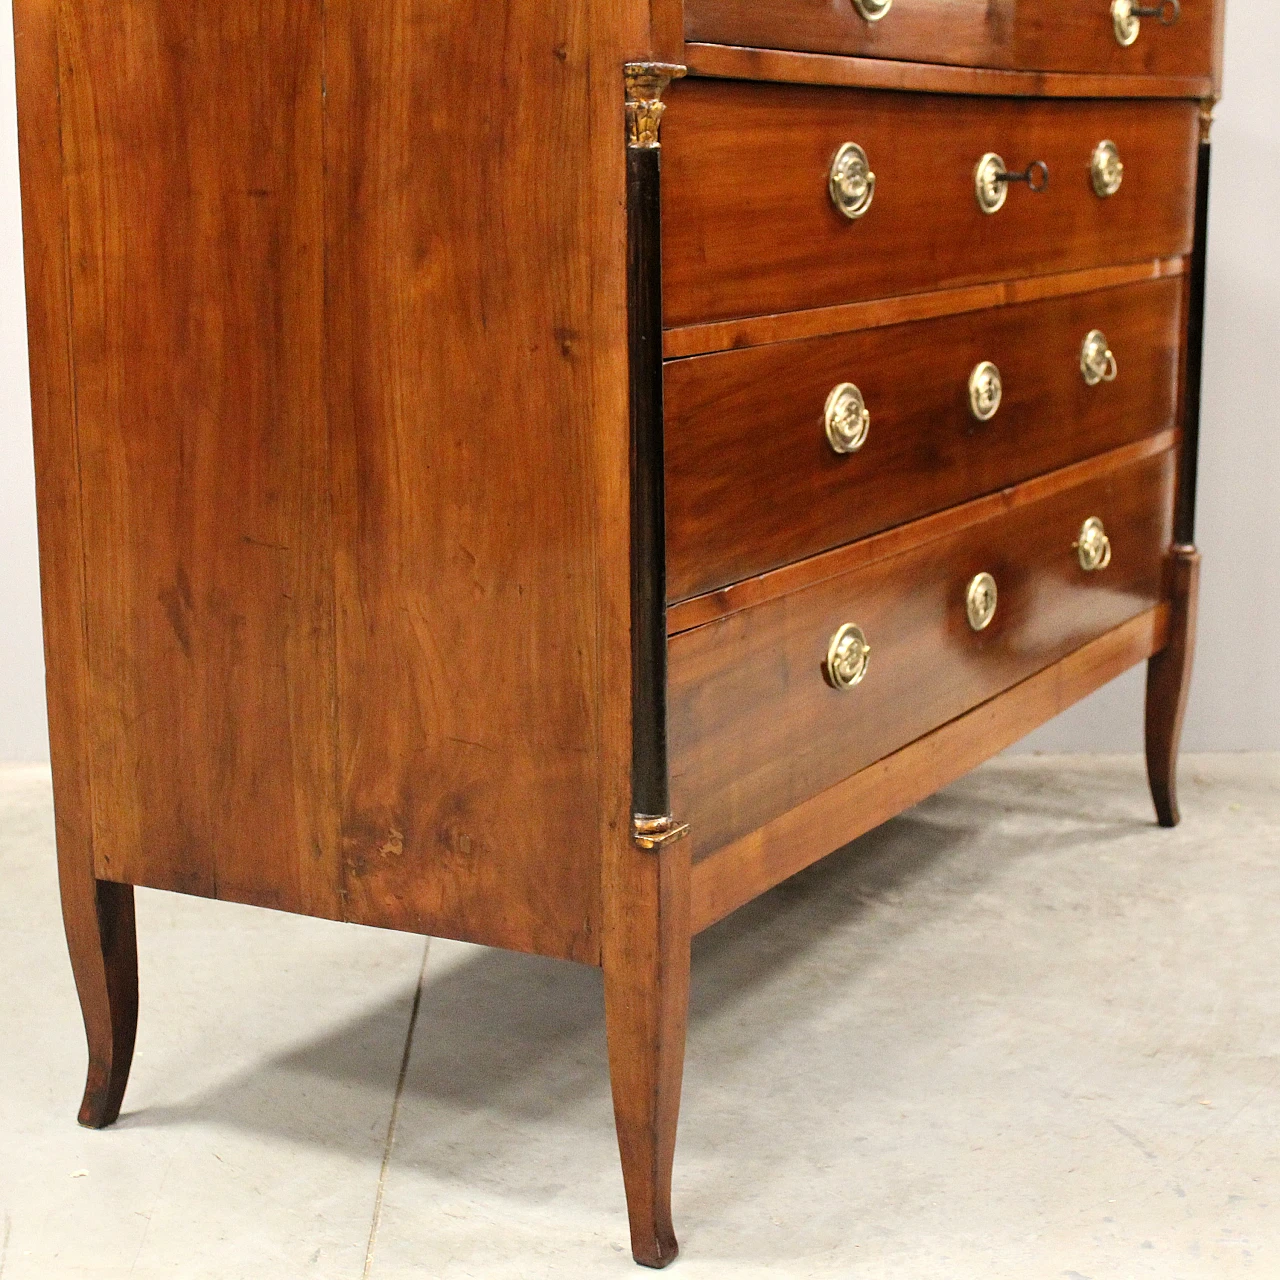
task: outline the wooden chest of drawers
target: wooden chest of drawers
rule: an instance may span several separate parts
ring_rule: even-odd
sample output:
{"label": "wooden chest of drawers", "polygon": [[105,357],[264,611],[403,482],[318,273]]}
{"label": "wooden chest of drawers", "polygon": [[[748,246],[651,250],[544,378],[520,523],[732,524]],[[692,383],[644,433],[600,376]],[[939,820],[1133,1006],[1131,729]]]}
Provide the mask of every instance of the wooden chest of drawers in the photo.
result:
{"label": "wooden chest of drawers", "polygon": [[118,1116],[133,1052],[138,999],[132,886],[143,885],[558,956],[602,967],[615,1110],[636,1260],[661,1267],[676,1255],[670,1200],[693,934],[956,777],[1135,663],[1149,660],[1146,736],[1158,820],[1177,822],[1174,764],[1192,656],[1198,563],[1193,528],[1211,103],[1218,94],[1221,0],[624,0],[509,4],[499,34],[480,4],[266,0],[175,6],[159,0],[17,0],[20,136],[51,734],[63,907],[91,1054],[81,1122],[106,1126]]}

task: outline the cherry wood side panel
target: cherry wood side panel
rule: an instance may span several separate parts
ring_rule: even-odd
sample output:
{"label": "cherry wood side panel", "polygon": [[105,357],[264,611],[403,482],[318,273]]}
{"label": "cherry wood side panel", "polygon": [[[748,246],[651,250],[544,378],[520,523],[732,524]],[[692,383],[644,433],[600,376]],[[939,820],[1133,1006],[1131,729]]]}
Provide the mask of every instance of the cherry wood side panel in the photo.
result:
{"label": "cherry wood side panel", "polygon": [[324,262],[320,3],[267,0],[192,7],[148,0],[70,0],[60,6],[61,116],[67,202],[89,677],[89,757],[93,773],[95,843],[99,876],[332,915],[340,913],[333,694],[333,607],[323,371]]}
{"label": "cherry wood side panel", "polygon": [[[1042,501],[1017,507],[896,555],[672,638],[670,724],[673,810],[691,825],[695,860],[869,765],[1159,602],[1164,556],[1170,539],[1175,454],[1170,451],[1115,469]],[[855,690],[835,691],[825,683],[822,670],[829,638],[846,621],[862,626],[872,649],[869,674]],[[1085,518],[1101,517],[1114,546],[1113,563],[1103,572],[1084,573],[1072,545]],[[993,574],[1000,589],[995,620],[980,634],[969,628],[965,605],[967,583],[982,570]]]}
{"label": "cherry wood side panel", "polygon": [[870,23],[860,16],[851,0],[687,0],[685,25],[688,40],[740,46],[859,55],[881,58],[992,68],[1114,74],[1209,75],[1213,69],[1215,0],[1183,0],[1181,21],[1169,29],[1144,19],[1138,40],[1126,49],[1116,42],[1109,0],[914,0],[900,0],[882,20]]}
{"label": "cherry wood side panel", "polygon": [[[990,311],[670,362],[665,368],[668,582],[672,601],[704,592],[1063,466],[1170,427],[1176,417],[1182,284],[1177,278]],[[822,412],[830,388],[845,380],[860,386],[871,414],[870,435],[858,453],[839,456],[828,446]],[[1003,377],[1004,397],[995,418],[980,424],[969,410],[967,383],[971,369],[982,360],[994,360]],[[1079,371],[1082,339],[1095,327],[1106,333],[1121,371],[1115,382],[1088,387]]]}
{"label": "cherry wood side panel", "polygon": [[[689,80],[671,86],[664,126],[663,212],[664,312],[667,326],[817,307],[934,289],[1182,255],[1191,245],[1198,128],[1196,104],[1176,101],[1016,100]],[[874,201],[866,216],[851,222],[834,209],[826,188],[830,160],[845,140],[863,145],[877,178]],[[974,196],[974,166],[987,151],[998,152],[1015,170],[1042,159],[1050,169],[1049,189],[1039,196],[1016,184],[998,214],[984,215]],[[1126,164],[1123,186],[1108,200],[1094,194],[1089,167],[1094,148],[1104,137],[1115,141]]]}
{"label": "cherry wood side panel", "polygon": [[[441,12],[423,0],[233,1],[194,9],[146,0],[66,0],[55,35],[38,0],[19,7],[45,23],[39,67],[24,80],[32,170],[27,216],[43,219],[32,262],[38,317],[69,317],[75,400],[65,334],[32,345],[40,379],[61,381],[43,420],[41,522],[58,521],[45,563],[47,598],[57,606],[50,670],[70,708],[54,753],[86,815],[74,837],[101,877],[598,961],[602,851],[629,850],[629,565],[621,62],[642,37],[643,7],[573,1],[507,6],[501,41],[468,5]],[[51,258],[58,227],[66,228],[69,270]]]}
{"label": "cherry wood side panel", "polygon": [[414,0],[329,0],[327,7],[329,410],[334,440],[343,852],[348,918],[594,961],[600,956],[601,846],[627,841],[629,830],[629,538],[623,95],[619,6],[571,0],[512,0],[497,26],[473,5]]}
{"label": "cherry wood side panel", "polygon": [[58,855],[64,883],[78,881],[80,913],[85,930],[94,924],[93,807],[88,745],[89,688],[81,544],[81,505],[69,323],[68,261],[59,118],[56,7],[52,0],[18,0],[14,16],[27,321],[48,710]]}

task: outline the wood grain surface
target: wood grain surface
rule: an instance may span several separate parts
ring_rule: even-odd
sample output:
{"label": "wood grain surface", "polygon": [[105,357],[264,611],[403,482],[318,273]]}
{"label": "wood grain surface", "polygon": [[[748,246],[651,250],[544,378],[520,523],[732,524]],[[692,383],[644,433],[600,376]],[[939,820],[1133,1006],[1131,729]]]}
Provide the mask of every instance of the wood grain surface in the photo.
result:
{"label": "wood grain surface", "polygon": [[328,914],[339,910],[337,762],[333,729],[334,637],[324,372],[323,145],[319,8],[275,0],[198,10],[140,0],[122,22],[119,6],[99,0],[60,5],[61,90],[79,469],[84,505],[84,565],[95,843],[99,876]]}
{"label": "wood grain surface", "polygon": [[693,42],[686,45],[683,56],[692,76],[883,89],[917,92],[1026,97],[1085,98],[1181,98],[1201,100],[1217,93],[1217,81],[1208,75],[1160,75],[1007,70],[843,55]]}
{"label": "wood grain surface", "polygon": [[[1195,103],[984,99],[693,80],[672,86],[664,130],[663,215],[666,325],[670,326],[809,308],[1038,274],[1140,262],[1185,254],[1191,246],[1198,125]],[[845,140],[861,144],[877,177],[874,201],[866,216],[851,222],[835,210],[827,192],[831,159]],[[1050,167],[1049,187],[1039,195],[1015,184],[1001,212],[986,216],[975,201],[974,169],[985,152],[997,152],[1016,171],[1039,159]],[[1089,177],[1092,151],[1102,139],[1112,139],[1127,162],[1122,187],[1110,200],[1097,197]]]}
{"label": "wood grain surface", "polygon": [[583,959],[599,956],[601,844],[624,839],[629,820],[629,626],[623,130],[619,67],[607,59],[614,13],[567,1],[508,5],[501,39],[465,5],[443,10],[425,0],[330,0],[328,7],[328,403],[333,443],[343,867],[349,917]]}
{"label": "wood grain surface", "polygon": [[691,896],[692,927],[697,933],[809,865],[930,796],[1165,646],[1169,628],[1169,606],[1163,603],[1108,632],[1050,666],[896,752],[822,792],[698,862],[693,873]]}
{"label": "wood grain surface", "polygon": [[[671,641],[670,741],[674,811],[690,824],[695,861],[993,696],[1156,604],[1162,599],[1164,557],[1170,540],[1175,453],[1170,451],[1116,468],[1046,499],[984,518],[949,535],[675,637]],[[822,678],[829,637],[846,621],[860,625],[871,647],[870,670],[862,683],[850,691],[833,691]],[[1085,518],[1102,518],[1115,550],[1109,569],[1084,573],[1072,548]],[[966,586],[979,571],[992,573],[1000,590],[997,613],[987,629],[975,634],[966,618]]]}
{"label": "wood grain surface", "polygon": [[857,55],[886,59],[983,67],[1104,74],[1211,75],[1216,0],[1182,0],[1180,20],[1170,28],[1144,19],[1138,40],[1126,49],[1116,42],[1109,0],[1082,0],[1071,4],[1048,0],[900,0],[881,21],[867,22],[849,0],[687,0],[685,26],[689,41]]}
{"label": "wood grain surface", "polygon": [[691,956],[690,894],[690,846],[684,840],[657,852],[638,851],[619,872],[606,899],[603,960],[606,1030],[615,1118],[627,1198],[633,1256],[640,1264],[660,1269],[675,1260],[679,1249],[672,1218],[672,1176],[681,1096],[688,1015]]}
{"label": "wood grain surface", "polygon": [[672,605],[668,611],[668,636],[673,636],[898,555],[929,542],[946,538],[978,522],[1045,500],[1103,476],[1113,470],[1180,447],[1183,439],[1177,430],[1168,430],[997,492],[794,563]]}
{"label": "wood grain surface", "polygon": [[[1167,429],[1175,422],[1181,328],[1181,281],[1173,279],[905,325],[670,362],[666,366],[668,587],[672,601],[705,592]],[[847,380],[859,386],[872,417],[868,439],[855,454],[837,455],[827,442],[822,409],[832,387]],[[1004,396],[995,418],[981,424],[969,410],[967,383],[972,368],[987,359],[1001,369]],[[1080,373],[1082,339],[1094,328],[1105,332],[1119,365],[1116,381],[1089,387]]]}
{"label": "wood grain surface", "polygon": [[628,844],[628,495],[621,60],[646,49],[647,9],[566,1],[508,6],[500,41],[464,7],[443,14],[424,0],[229,3],[215,8],[75,1],[19,0],[25,171],[45,583],[65,847],[100,877],[599,961],[601,856]]}
{"label": "wood grain surface", "polygon": [[86,1031],[89,1064],[78,1119],[89,1127],[108,1125],[118,1117],[133,1054],[137,1015],[137,964],[133,889],[96,879],[90,684],[85,616],[85,592],[79,443],[75,429],[75,390],[70,323],[70,280],[59,116],[58,35],[54,4],[17,5],[14,17],[30,382],[36,479],[46,678],[59,884],[68,951]]}
{"label": "wood grain surface", "polygon": [[735,320],[691,325],[664,331],[663,355],[670,359],[879,327],[1084,293],[1185,274],[1186,258],[1176,257],[1149,262],[1089,269],[967,286]]}

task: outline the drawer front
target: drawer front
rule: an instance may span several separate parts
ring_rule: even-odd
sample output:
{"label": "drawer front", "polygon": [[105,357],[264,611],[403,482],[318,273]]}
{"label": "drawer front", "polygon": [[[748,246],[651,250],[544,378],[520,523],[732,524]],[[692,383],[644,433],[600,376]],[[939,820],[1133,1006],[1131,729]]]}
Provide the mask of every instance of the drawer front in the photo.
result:
{"label": "drawer front", "polygon": [[[664,119],[662,197],[664,320],[669,326],[802,309],[1044,273],[1150,260],[1188,253],[1192,239],[1199,108],[1191,102],[1015,100],[692,80],[673,85]],[[837,210],[827,187],[832,160],[846,141],[863,148],[876,179],[869,209],[853,221]],[[979,209],[974,170],[986,153],[996,153],[1018,172],[1039,159],[1049,167],[1049,187],[1038,195],[1022,184],[1009,184],[1003,208],[991,215]],[[1097,195],[1090,172],[1094,150],[1104,139],[1115,143],[1124,166],[1120,188],[1108,198]]]}
{"label": "drawer front", "polygon": [[[969,526],[681,634],[670,641],[669,731],[674,812],[691,824],[696,856],[705,855],[984,701],[1159,602],[1163,565],[1170,537],[1175,455],[1167,451],[1109,469],[1054,492],[1048,478],[1000,500],[983,500]],[[865,678],[852,690],[835,690],[824,680],[824,664],[832,635],[847,623],[860,626],[872,650]],[[1090,517],[1101,518],[1113,549],[1108,567],[1086,573],[1073,544]],[[972,630],[965,601],[969,582],[984,571],[997,582],[997,611],[985,631]],[[1049,495],[1018,501],[1032,489]]]}
{"label": "drawer front", "polygon": [[[1171,279],[945,318],[675,361],[665,367],[668,588],[673,601],[732,583],[1158,432],[1175,423],[1183,280]],[[824,409],[836,386],[856,385],[870,416],[865,438],[854,452],[836,453],[825,430]],[[985,422],[975,417],[968,392],[972,370],[987,360],[997,367],[1003,389],[997,412]],[[1081,368],[1084,342],[1097,331],[1115,358],[1105,372],[1089,364],[1091,385]]]}
{"label": "drawer front", "polygon": [[693,41],[992,68],[1116,74],[1211,75],[1214,43],[1215,0],[1182,0],[1179,20],[1169,27],[1150,19],[1139,20],[1137,38],[1125,46],[1118,41],[1111,0],[1002,0],[895,0],[881,20],[869,21],[861,15],[854,0],[686,0],[686,34]]}

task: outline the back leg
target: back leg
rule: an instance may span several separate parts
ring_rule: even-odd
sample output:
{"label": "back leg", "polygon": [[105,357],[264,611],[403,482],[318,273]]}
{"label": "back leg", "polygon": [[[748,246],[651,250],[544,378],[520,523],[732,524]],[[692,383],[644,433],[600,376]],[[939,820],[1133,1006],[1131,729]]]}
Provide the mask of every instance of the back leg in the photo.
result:
{"label": "back leg", "polygon": [[1170,828],[1179,824],[1176,772],[1178,752],[1194,657],[1200,565],[1200,555],[1193,545],[1177,545],[1171,550],[1171,612],[1168,645],[1149,660],[1146,695],[1145,738],[1148,779],[1160,826]]}

